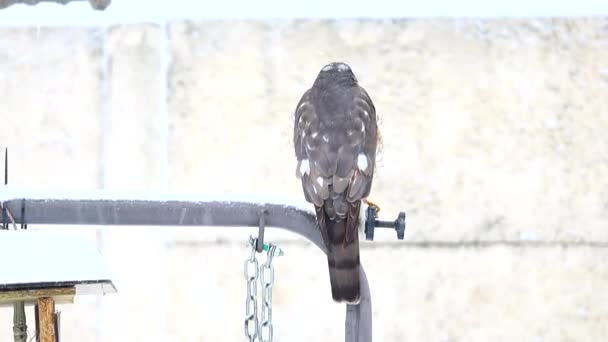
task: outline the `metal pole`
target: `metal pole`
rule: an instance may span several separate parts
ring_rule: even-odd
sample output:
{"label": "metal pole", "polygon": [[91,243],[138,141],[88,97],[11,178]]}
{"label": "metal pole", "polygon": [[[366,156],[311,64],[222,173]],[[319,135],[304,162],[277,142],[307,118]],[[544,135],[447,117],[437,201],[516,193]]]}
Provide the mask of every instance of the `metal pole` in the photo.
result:
{"label": "metal pole", "polygon": [[[143,194],[139,195],[119,194],[102,191],[83,193],[73,193],[61,192],[46,194],[29,191],[20,191],[11,188],[3,193],[0,187],[0,200],[13,213],[16,223],[20,223],[25,219],[21,216],[22,206],[26,207],[26,220],[28,224],[63,224],[98,225],[201,226],[244,227],[259,227],[259,213],[266,211],[265,222],[266,227],[282,228],[305,237],[326,253],[326,251],[313,213],[296,205],[244,201],[239,199],[212,200],[186,198],[182,200],[171,194]],[[372,342],[371,298],[365,271],[360,267],[361,299],[359,305],[346,305],[345,342]]]}
{"label": "metal pole", "polygon": [[13,318],[13,334],[15,342],[27,342],[27,331],[26,318],[24,308],[24,302],[18,302],[13,304],[14,313]]}

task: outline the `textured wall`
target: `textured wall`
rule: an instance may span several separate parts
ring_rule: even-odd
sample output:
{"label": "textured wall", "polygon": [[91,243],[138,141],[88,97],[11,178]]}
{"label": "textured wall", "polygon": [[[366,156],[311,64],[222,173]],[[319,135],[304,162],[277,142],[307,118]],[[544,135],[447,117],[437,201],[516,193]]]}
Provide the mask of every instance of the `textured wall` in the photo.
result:
{"label": "textured wall", "polygon": [[[373,99],[380,117],[383,142],[372,197],[391,218],[399,210],[408,210],[407,242],[393,242],[394,234],[380,232],[376,243],[362,245],[362,256],[372,291],[376,341],[608,340],[608,247],[608,137],[602,132],[608,129],[608,19],[580,19],[260,21],[173,22],[165,26],[131,25],[106,28],[0,29],[0,144],[11,147],[13,184],[88,189],[94,187],[130,190],[166,189],[187,192],[252,193],[301,198],[291,143],[293,109],[324,63],[340,59],[349,63]],[[231,236],[219,230],[181,228],[162,233],[157,229],[116,229],[69,229],[97,240],[115,272],[120,294],[102,299],[89,299],[62,309],[66,340],[147,341],[167,339],[172,341],[241,340],[245,286],[241,271],[246,252],[242,244],[250,230]],[[274,316],[277,341],[334,341],[342,339],[344,309],[331,302],[325,260],[314,248],[292,234],[271,231],[268,238],[279,240],[288,254],[277,260]],[[10,338],[9,310],[0,310],[0,340]],[[157,292],[165,313],[155,314],[149,300]]]}

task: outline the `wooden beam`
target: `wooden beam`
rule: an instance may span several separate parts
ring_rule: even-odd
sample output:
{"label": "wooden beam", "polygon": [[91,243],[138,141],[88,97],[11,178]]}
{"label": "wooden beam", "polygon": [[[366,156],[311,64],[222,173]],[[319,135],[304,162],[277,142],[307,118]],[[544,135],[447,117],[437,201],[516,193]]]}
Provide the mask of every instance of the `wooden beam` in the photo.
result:
{"label": "wooden beam", "polygon": [[55,327],[55,304],[53,298],[49,297],[38,298],[38,315],[40,325],[39,330],[39,342],[56,342]]}
{"label": "wooden beam", "polygon": [[49,297],[53,298],[55,302],[62,303],[73,303],[73,299],[76,293],[75,287],[67,287],[65,288],[35,289],[36,290],[17,290],[0,292],[0,306],[7,305],[12,305],[17,302],[25,302],[28,304],[34,304],[40,297]]}

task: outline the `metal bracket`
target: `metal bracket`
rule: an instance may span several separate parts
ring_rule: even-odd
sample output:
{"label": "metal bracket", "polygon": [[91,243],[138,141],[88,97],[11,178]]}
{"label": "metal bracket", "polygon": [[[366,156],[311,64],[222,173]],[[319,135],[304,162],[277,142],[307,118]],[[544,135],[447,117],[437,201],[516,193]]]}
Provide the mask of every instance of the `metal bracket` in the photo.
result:
{"label": "metal bracket", "polygon": [[396,220],[394,221],[385,221],[377,220],[377,207],[370,205],[367,209],[367,216],[365,224],[365,232],[366,240],[372,241],[374,237],[375,228],[391,228],[395,230],[399,240],[403,240],[406,224],[406,216],[405,212],[400,212]]}
{"label": "metal bracket", "polygon": [[21,217],[22,219],[20,225],[21,223],[21,229],[27,229],[27,224],[25,206],[26,200],[24,199],[22,199],[21,204]]}
{"label": "metal bracket", "polygon": [[256,247],[255,245],[256,252],[261,253],[263,250],[264,243],[264,239],[266,215],[268,215],[268,210],[264,209],[259,212],[258,228],[259,227],[258,233],[258,237],[256,240]]}

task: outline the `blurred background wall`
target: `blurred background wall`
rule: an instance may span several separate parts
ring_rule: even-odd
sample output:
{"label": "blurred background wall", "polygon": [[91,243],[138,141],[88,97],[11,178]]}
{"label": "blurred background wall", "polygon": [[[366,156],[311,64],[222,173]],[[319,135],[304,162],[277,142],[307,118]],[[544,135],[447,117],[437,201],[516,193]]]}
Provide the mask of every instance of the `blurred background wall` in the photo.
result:
{"label": "blurred background wall", "polygon": [[[374,101],[380,118],[383,140],[371,199],[382,207],[381,216],[392,220],[400,209],[409,212],[405,241],[396,241],[393,232],[378,232],[375,243],[362,243],[361,257],[372,289],[375,341],[599,341],[608,339],[608,83],[608,18],[558,19],[360,19],[176,20],[161,24],[118,24],[80,27],[0,26],[0,145],[10,147],[11,185],[60,189],[162,190],[201,193],[246,193],[302,199],[291,143],[293,109],[324,64],[338,60],[348,62]],[[94,227],[30,227],[83,235],[95,241],[112,267],[119,293],[101,298],[84,298],[62,309],[63,341],[243,341],[245,285],[241,271],[250,229]],[[325,257],[306,241],[289,233],[272,230],[266,234],[287,252],[275,262],[274,319],[276,341],[343,341],[344,308],[331,301]],[[12,339],[11,310],[0,308],[0,341]]]}

